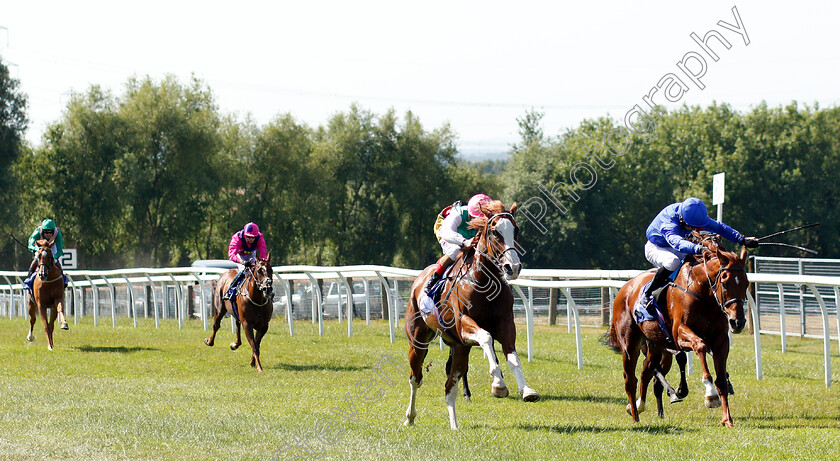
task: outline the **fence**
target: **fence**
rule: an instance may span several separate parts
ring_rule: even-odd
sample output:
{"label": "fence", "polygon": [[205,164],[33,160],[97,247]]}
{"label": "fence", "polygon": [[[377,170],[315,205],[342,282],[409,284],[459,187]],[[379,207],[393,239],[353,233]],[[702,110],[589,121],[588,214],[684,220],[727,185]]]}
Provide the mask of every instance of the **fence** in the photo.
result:
{"label": "fence", "polygon": [[[391,342],[395,341],[400,319],[404,314],[411,284],[420,271],[382,266],[279,266],[274,268],[276,298],[274,304],[275,313],[286,320],[290,335],[294,335],[294,320],[317,322],[319,334],[324,335],[324,320],[335,319],[340,323],[346,322],[348,336],[352,336],[354,319],[384,318],[388,320]],[[80,316],[92,315],[96,326],[102,316],[109,317],[114,327],[119,317],[130,317],[136,327],[138,317],[154,318],[156,327],[161,319],[176,318],[181,329],[185,319],[200,318],[206,331],[210,312],[212,282],[226,269],[215,267],[191,267],[160,269],[131,269],[111,271],[66,271],[70,280],[66,313],[77,323]],[[524,269],[518,280],[510,282],[515,294],[514,316],[526,325],[528,361],[533,359],[533,329],[536,322],[555,323],[558,313],[565,309],[567,330],[575,334],[578,369],[583,367],[581,325],[604,325],[608,323],[613,298],[624,282],[641,272],[636,270],[544,270]],[[766,287],[778,286],[776,310],[784,327],[786,313],[790,308],[790,286],[807,287],[799,290],[799,299],[805,300],[807,324],[819,324],[824,345],[826,387],[831,383],[830,342],[834,337],[832,331],[840,331],[840,319],[837,315],[837,303],[840,298],[840,276],[771,274],[761,272],[747,275],[755,285],[756,300],[749,294],[749,308],[754,330],[757,378],[762,379],[760,333],[774,333],[764,328],[770,317],[761,310],[774,311],[768,297],[773,295]],[[0,272],[0,314],[9,318],[26,315],[25,299],[21,283],[26,272]],[[832,312],[837,320],[835,330],[828,319]],[[101,290],[106,290],[104,309]],[[810,308],[812,298],[816,308]]]}

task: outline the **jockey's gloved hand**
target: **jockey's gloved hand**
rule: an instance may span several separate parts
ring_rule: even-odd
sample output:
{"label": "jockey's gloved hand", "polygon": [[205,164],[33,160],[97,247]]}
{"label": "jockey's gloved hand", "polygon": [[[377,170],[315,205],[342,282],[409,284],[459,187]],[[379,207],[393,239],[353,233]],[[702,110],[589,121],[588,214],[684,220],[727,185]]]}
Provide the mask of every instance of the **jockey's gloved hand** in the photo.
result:
{"label": "jockey's gloved hand", "polygon": [[245,260],[243,264],[247,267],[251,268],[254,264],[253,260]]}
{"label": "jockey's gloved hand", "polygon": [[744,237],[742,241],[742,243],[745,247],[750,248],[756,248],[759,246],[759,242],[757,238],[753,237]]}

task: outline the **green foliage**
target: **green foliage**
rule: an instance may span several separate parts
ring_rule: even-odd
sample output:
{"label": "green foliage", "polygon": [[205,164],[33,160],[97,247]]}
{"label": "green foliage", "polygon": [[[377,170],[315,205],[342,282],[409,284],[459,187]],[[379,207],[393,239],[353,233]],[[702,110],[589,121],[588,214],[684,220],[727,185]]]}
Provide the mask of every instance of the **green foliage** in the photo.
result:
{"label": "green foliage", "polygon": [[[11,77],[8,67],[0,56],[0,217],[0,235],[5,236],[9,233],[18,233],[20,226],[21,205],[17,199],[18,193],[22,186],[17,175],[13,174],[14,170],[13,166],[20,156],[27,153],[28,149],[23,140],[24,132],[28,124],[26,112],[27,102],[26,95],[19,90],[19,81]],[[4,237],[0,241],[0,259],[12,261],[16,252],[15,243]]]}
{"label": "green foliage", "polygon": [[[521,134],[524,140],[514,148],[505,175],[505,197],[529,204],[526,210],[539,211],[538,199],[544,202],[547,209],[540,228],[522,217],[526,267],[614,268],[647,266],[642,253],[646,228],[659,210],[690,195],[700,197],[711,207],[712,175],[726,171],[726,196],[724,221],[747,235],[763,235],[809,222],[823,222],[817,229],[797,235],[796,243],[819,250],[822,257],[840,257],[840,245],[835,237],[840,223],[837,209],[838,185],[834,174],[840,161],[836,140],[840,132],[840,109],[800,108],[795,102],[788,107],[772,109],[763,104],[746,114],[735,113],[727,104],[715,104],[705,109],[684,106],[672,112],[660,112],[652,121],[652,129],[630,133],[612,119],[585,120],[580,126],[555,138],[543,139],[532,134],[539,131],[526,123]],[[760,254],[803,256],[792,252],[762,247]],[[579,168],[577,182],[571,175],[582,162],[597,176]],[[540,117],[532,115],[519,123],[539,121]],[[559,206],[548,200],[551,194]]]}
{"label": "green foliage", "polygon": [[[211,90],[197,78],[183,84],[170,75],[157,82],[147,77],[130,79],[119,96],[95,86],[71,98],[61,119],[49,126],[41,145],[32,151],[22,142],[26,101],[0,61],[0,162],[0,192],[5,214],[0,230],[24,236],[44,217],[53,217],[64,232],[68,248],[78,247],[83,268],[101,268],[134,265],[185,265],[196,259],[225,258],[230,236],[250,220],[259,223],[277,263],[338,264],[392,264],[418,268],[433,262],[441,252],[430,228],[440,208],[480,192],[520,205],[521,243],[526,267],[611,268],[647,266],[641,250],[647,225],[660,208],[694,194],[710,203],[712,175],[727,172],[725,221],[746,235],[762,235],[808,222],[820,221],[822,226],[796,236],[796,243],[812,247],[824,257],[840,257],[837,169],[839,165],[840,109],[792,105],[772,109],[762,104],[746,114],[736,113],[727,104],[652,111],[655,117],[638,120],[632,131],[608,117],[587,120],[557,136],[547,136],[542,126],[543,114],[533,108],[517,119],[521,140],[512,146],[509,158],[469,164],[458,157],[455,134],[448,124],[428,131],[413,113],[374,113],[357,105],[334,115],[324,126],[310,127],[283,113],[264,126],[219,113]],[[17,268],[27,257],[8,240],[0,246],[0,254]],[[763,246],[760,255],[801,255]]]}

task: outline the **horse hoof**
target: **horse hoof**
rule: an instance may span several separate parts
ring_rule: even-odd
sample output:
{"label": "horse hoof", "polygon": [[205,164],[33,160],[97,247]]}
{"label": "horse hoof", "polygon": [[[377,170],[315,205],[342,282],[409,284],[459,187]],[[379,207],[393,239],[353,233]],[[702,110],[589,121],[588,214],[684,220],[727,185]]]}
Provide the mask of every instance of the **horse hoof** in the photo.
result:
{"label": "horse hoof", "polygon": [[52,346],[48,346],[48,351],[53,351],[53,347]]}
{"label": "horse hoof", "polygon": [[716,396],[709,396],[705,397],[705,406],[708,408],[716,408],[721,406],[721,401],[719,396],[715,395]]}
{"label": "horse hoof", "polygon": [[213,347],[212,346],[214,345],[212,344],[214,343],[210,342],[210,338],[205,338],[204,341],[205,345]]}
{"label": "horse hoof", "polygon": [[539,400],[540,396],[535,390],[528,388],[523,392],[523,400],[526,402],[535,402]]}
{"label": "horse hoof", "polygon": [[493,386],[491,392],[494,397],[500,398],[504,398],[508,396],[509,394],[509,390],[505,387],[501,387],[501,388]]}
{"label": "horse hoof", "polygon": [[61,324],[60,328],[63,330],[69,330],[69,325],[65,322]]}
{"label": "horse hoof", "polygon": [[414,421],[412,420],[406,419],[403,424],[405,426],[414,426]]}
{"label": "horse hoof", "polygon": [[28,334],[26,339],[28,340],[26,341],[33,342],[35,338],[34,339],[34,335],[30,334]]}
{"label": "horse hoof", "polygon": [[684,399],[679,396],[678,394],[675,394],[670,396],[670,403],[672,404],[682,402]]}
{"label": "horse hoof", "polygon": [[230,349],[233,350],[235,350],[240,346],[235,343],[231,343],[230,345]]}

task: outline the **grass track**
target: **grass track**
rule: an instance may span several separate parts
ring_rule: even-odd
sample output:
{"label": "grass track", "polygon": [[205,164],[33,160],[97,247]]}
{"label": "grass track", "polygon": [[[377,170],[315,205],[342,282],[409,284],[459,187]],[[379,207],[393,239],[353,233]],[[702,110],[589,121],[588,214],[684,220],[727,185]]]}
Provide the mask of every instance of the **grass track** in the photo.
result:
{"label": "grass track", "polygon": [[[787,354],[779,353],[779,337],[763,336],[764,380],[756,381],[752,339],[747,335],[737,336],[730,360],[730,371],[737,394],[729,399],[736,428],[720,428],[720,410],[704,408],[698,372],[689,376],[690,395],[684,402],[666,407],[665,420],[657,419],[654,406],[641,415],[641,424],[633,424],[624,410],[626,404],[619,356],[597,342],[602,330],[584,330],[584,370],[576,368],[573,336],[563,327],[536,327],[535,360],[524,364],[525,378],[543,397],[539,403],[525,403],[513,396],[502,400],[490,397],[486,362],[475,348],[471,357],[472,403],[457,400],[460,431],[450,432],[443,396],[445,353],[434,347],[428,356],[432,361],[418,399],[416,427],[402,427],[408,394],[407,376],[384,369],[397,383],[391,388],[382,377],[374,385],[372,366],[387,354],[406,364],[407,340],[400,334],[395,344],[389,344],[386,322],[355,323],[355,336],[346,337],[346,324],[327,323],[323,338],[312,324],[298,321],[294,338],[277,319],[263,342],[262,360],[266,371],[260,376],[247,365],[250,351],[247,343],[234,353],[227,346],[233,338],[226,320],[212,349],[201,343],[207,335],[197,321],[188,322],[181,332],[174,321],[164,322],[159,330],[148,320],[135,329],[123,318],[116,329],[101,325],[94,328],[90,319],[55,334],[56,351],[48,352],[39,318],[34,344],[25,340],[27,321],[2,319],[0,323],[0,459],[260,459],[316,456],[335,459],[840,459],[840,387],[835,377],[831,389],[823,385],[822,344],[816,340],[789,338]],[[332,408],[351,413],[345,399],[349,393],[356,412],[350,421],[330,412]],[[356,392],[368,384],[373,403],[361,403]],[[836,340],[832,345],[834,377],[840,368]],[[502,369],[514,396],[515,383],[505,364]],[[520,325],[519,347],[525,360],[525,334]],[[325,441],[314,438],[316,426],[320,428]],[[296,440],[303,448],[282,449]]]}

